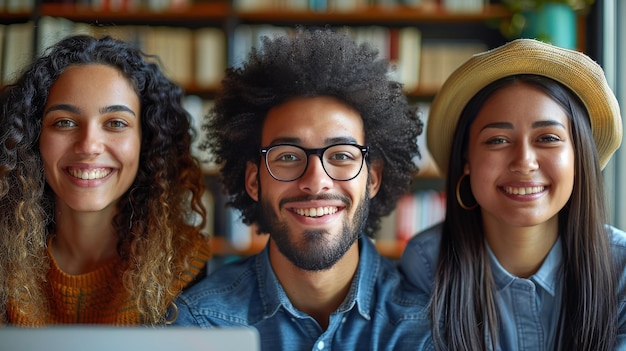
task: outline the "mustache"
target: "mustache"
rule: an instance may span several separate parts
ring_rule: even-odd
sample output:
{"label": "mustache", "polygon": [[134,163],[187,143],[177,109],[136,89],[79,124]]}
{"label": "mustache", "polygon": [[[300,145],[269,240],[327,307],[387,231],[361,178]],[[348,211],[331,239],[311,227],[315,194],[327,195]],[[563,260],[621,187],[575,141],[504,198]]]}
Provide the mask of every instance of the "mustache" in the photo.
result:
{"label": "mustache", "polygon": [[292,202],[304,202],[308,201],[331,200],[337,200],[343,202],[348,207],[353,204],[349,197],[341,194],[321,194],[319,195],[306,195],[290,197],[281,199],[278,206],[282,207],[286,204]]}

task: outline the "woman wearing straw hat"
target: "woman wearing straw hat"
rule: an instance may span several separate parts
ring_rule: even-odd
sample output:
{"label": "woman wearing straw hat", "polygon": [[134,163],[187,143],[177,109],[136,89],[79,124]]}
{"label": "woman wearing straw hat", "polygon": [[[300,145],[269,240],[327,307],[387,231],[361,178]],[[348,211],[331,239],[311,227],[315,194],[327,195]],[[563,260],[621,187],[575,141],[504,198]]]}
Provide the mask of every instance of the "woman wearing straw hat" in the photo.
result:
{"label": "woman wearing straw hat", "polygon": [[461,350],[612,350],[626,345],[626,312],[624,307],[626,276],[626,232],[607,225],[601,171],[621,142],[622,128],[619,106],[605,79],[601,67],[584,54],[528,39],[519,39],[471,58],[451,75],[434,100],[430,111],[427,135],[429,149],[446,178],[447,210],[444,222],[414,237],[407,247],[400,263],[401,269],[411,283],[431,295],[430,313],[433,324],[433,337],[438,349]]}

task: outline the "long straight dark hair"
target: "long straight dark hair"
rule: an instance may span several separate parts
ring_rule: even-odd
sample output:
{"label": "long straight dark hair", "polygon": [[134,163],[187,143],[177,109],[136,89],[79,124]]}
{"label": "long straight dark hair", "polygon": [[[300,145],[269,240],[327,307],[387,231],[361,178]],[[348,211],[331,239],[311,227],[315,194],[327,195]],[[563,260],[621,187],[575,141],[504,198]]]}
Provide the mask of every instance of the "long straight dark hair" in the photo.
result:
{"label": "long straight dark hair", "polygon": [[564,86],[549,78],[533,75],[518,75],[500,79],[483,88],[466,106],[460,117],[453,141],[446,184],[447,190],[447,209],[443,227],[442,239],[430,308],[435,343],[438,350],[481,350],[496,349],[498,342],[498,313],[495,300],[495,289],[486,248],[480,208],[468,211],[461,208],[457,201],[454,189],[463,172],[468,142],[469,128],[485,101],[497,90],[513,84],[526,84],[541,90],[561,106],[570,119],[573,145],[575,152],[575,176],[572,195],[559,214],[559,234],[563,249],[563,261],[561,269],[564,277],[563,302],[560,313],[555,350],[612,350],[615,344],[617,329],[617,296],[616,291],[617,273],[614,267],[605,223],[607,218],[600,166],[587,111],[577,96]]}

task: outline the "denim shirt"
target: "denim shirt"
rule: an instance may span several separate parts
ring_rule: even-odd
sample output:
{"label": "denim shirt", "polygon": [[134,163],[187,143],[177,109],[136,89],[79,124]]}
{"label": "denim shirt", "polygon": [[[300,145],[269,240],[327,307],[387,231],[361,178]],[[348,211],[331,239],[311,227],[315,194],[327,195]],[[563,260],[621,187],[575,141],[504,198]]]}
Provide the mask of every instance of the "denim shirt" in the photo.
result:
{"label": "denim shirt", "polygon": [[322,329],[315,319],[293,306],[275,275],[269,261],[268,247],[258,254],[239,261],[224,265],[182,294],[177,300],[178,316],[174,324],[181,326],[220,327],[252,326],[259,330],[262,350],[432,350],[431,328],[425,305],[428,297],[419,293],[403,281],[394,262],[381,256],[369,240],[359,239],[360,262],[347,296],[338,309],[331,314],[327,330]]}
{"label": "denim shirt", "polygon": [[[559,314],[561,308],[563,291],[562,256],[562,242],[558,239],[535,274],[527,279],[517,277],[504,270],[487,244],[491,268],[497,290],[496,302],[498,310],[499,326],[499,341],[498,350],[553,350],[556,342]],[[415,236],[407,245],[400,261],[400,270],[421,292],[431,294],[440,245],[442,225],[437,225]],[[607,225],[614,260],[620,273],[618,288],[618,334],[616,350],[626,350],[626,232]]]}

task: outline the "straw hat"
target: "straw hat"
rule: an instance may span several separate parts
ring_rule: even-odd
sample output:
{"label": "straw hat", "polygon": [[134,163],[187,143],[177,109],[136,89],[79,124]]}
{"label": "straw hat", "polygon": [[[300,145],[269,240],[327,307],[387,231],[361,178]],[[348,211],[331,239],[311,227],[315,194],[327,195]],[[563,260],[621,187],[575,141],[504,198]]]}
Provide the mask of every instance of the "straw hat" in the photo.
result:
{"label": "straw hat", "polygon": [[447,172],[452,140],[460,114],[470,99],[480,90],[492,82],[507,76],[519,74],[536,74],[556,80],[571,89],[583,102],[590,116],[592,132],[599,156],[599,164],[603,169],[622,141],[622,124],[619,106],[614,94],[608,85],[602,68],[584,53],[558,47],[532,39],[517,39],[497,48],[475,55],[455,70],[442,86],[431,105],[428,120],[427,134],[428,148],[442,173]]}

